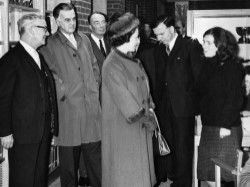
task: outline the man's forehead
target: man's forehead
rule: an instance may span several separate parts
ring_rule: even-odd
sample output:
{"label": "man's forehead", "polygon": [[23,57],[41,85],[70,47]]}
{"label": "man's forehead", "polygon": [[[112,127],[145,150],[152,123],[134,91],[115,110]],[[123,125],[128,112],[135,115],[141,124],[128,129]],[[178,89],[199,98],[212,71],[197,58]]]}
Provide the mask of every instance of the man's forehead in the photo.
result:
{"label": "man's forehead", "polygon": [[75,13],[73,9],[71,10],[61,10],[59,14],[59,18],[60,17],[65,19],[66,18],[74,18],[75,17]]}
{"label": "man's forehead", "polygon": [[160,24],[152,30],[156,33],[164,32],[163,31],[167,28],[165,24],[161,23]]}
{"label": "man's forehead", "polygon": [[41,25],[46,26],[46,21],[43,19],[36,19],[32,22],[37,25]]}
{"label": "man's forehead", "polygon": [[44,19],[36,18],[38,19],[30,20],[26,20],[23,25],[26,26],[37,25],[46,26],[46,21]]}
{"label": "man's forehead", "polygon": [[103,15],[99,14],[95,13],[97,14],[93,14],[91,17],[91,21],[101,21],[105,20],[105,17]]}

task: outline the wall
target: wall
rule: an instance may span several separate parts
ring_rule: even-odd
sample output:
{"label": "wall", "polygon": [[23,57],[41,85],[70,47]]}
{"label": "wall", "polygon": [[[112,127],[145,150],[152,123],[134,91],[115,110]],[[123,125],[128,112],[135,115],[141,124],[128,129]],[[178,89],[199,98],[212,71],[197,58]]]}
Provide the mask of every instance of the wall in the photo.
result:
{"label": "wall", "polygon": [[88,16],[91,12],[92,6],[92,0],[71,0],[72,4],[76,7],[78,23],[78,30],[81,31],[85,32],[89,32],[89,25],[87,20]]}
{"label": "wall", "polygon": [[148,22],[153,22],[157,16],[157,5],[156,0],[126,0],[126,4],[125,11],[127,12],[131,12],[141,19],[141,21]]}
{"label": "wall", "polygon": [[125,11],[125,0],[107,0],[107,14],[109,18],[112,14],[119,12],[117,13],[123,14]]}
{"label": "wall", "polygon": [[100,11],[106,14],[107,12],[107,0],[93,0],[93,11]]}

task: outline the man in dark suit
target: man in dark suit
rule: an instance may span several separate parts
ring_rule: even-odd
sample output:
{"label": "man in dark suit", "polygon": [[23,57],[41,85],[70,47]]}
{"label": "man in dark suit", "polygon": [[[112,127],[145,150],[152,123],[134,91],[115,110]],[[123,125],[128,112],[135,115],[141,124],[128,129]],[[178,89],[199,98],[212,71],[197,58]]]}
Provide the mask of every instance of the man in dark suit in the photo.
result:
{"label": "man in dark suit", "polygon": [[91,29],[91,33],[87,35],[89,38],[91,42],[94,54],[97,60],[98,65],[100,70],[102,69],[103,62],[110,51],[110,47],[109,42],[108,42],[106,37],[105,37],[107,22],[107,17],[104,13],[100,12],[92,12],[88,17],[88,21]]}
{"label": "man in dark suit", "polygon": [[[156,105],[157,111],[159,118],[162,132],[169,144],[172,152],[170,155],[158,159],[161,163],[156,164],[156,169],[159,165],[163,170],[158,172],[158,179],[164,181],[167,177],[174,181],[173,182],[172,186],[187,187],[192,186],[192,171],[194,139],[195,111],[196,113],[194,86],[201,66],[202,48],[197,40],[185,39],[177,34],[175,28],[175,22],[173,18],[161,16],[157,21],[156,26],[153,30],[158,40],[161,44],[154,49],[155,67],[155,97],[157,98]],[[166,168],[166,172],[164,174],[164,168]]]}
{"label": "man in dark suit", "polygon": [[20,36],[20,40],[15,47],[5,54],[0,60],[0,131],[1,143],[3,147],[9,150],[9,187],[43,187],[47,186],[48,167],[50,146],[52,133],[56,135],[58,130],[57,123],[57,113],[54,82],[53,78],[42,56],[35,50],[40,46],[44,44],[47,33],[46,21],[41,17],[35,14],[27,14],[20,18],[18,22],[18,28]]}

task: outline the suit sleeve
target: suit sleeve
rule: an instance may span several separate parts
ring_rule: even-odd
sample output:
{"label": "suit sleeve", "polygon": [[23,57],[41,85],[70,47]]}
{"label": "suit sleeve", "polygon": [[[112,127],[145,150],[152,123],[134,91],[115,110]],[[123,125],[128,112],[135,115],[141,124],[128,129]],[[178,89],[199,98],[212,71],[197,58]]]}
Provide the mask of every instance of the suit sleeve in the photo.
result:
{"label": "suit sleeve", "polygon": [[95,79],[99,86],[101,83],[101,70],[99,68],[97,60],[94,54],[92,46],[90,41],[88,37],[84,34],[80,32],[79,33],[80,37],[81,36],[88,48],[91,60],[91,63]]}
{"label": "suit sleeve", "polygon": [[128,89],[126,85],[126,77],[122,71],[116,69],[110,68],[110,69],[105,76],[103,81],[110,93],[111,97],[113,100],[118,109],[122,114],[127,121],[128,123],[132,123],[138,120],[144,115],[145,111],[137,102],[133,95],[131,93]]}
{"label": "suit sleeve", "polygon": [[3,57],[0,61],[0,137],[8,136],[8,135],[12,134],[12,116],[11,118],[12,110],[12,101],[14,93],[16,78],[17,73],[16,72],[16,67],[13,60],[10,57],[8,58]]}
{"label": "suit sleeve", "polygon": [[53,52],[53,45],[48,42],[46,46],[42,47],[39,51],[43,56],[51,71],[53,75],[55,82],[57,94],[58,100],[63,100],[64,97],[67,96],[68,91],[68,87],[67,86],[60,77],[60,75],[58,75],[58,71],[59,72],[55,63],[55,58],[52,52]]}
{"label": "suit sleeve", "polygon": [[199,74],[201,69],[203,58],[203,50],[201,44],[197,41],[199,40],[190,39],[191,44],[190,47],[191,47],[190,50],[190,59],[192,70],[194,81],[197,82]]}

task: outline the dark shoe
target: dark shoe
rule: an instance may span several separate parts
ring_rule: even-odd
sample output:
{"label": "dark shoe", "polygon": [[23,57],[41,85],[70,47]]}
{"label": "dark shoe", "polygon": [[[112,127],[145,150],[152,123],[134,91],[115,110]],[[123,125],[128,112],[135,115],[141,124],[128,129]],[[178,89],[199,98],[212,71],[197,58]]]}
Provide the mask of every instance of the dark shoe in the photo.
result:
{"label": "dark shoe", "polygon": [[80,177],[78,183],[78,185],[83,186],[90,186],[89,178],[87,177]]}

